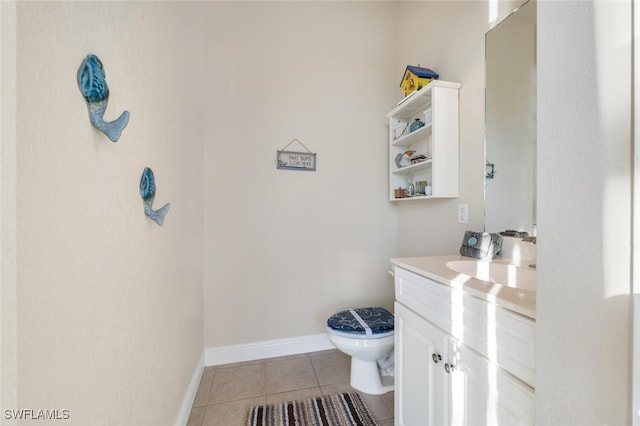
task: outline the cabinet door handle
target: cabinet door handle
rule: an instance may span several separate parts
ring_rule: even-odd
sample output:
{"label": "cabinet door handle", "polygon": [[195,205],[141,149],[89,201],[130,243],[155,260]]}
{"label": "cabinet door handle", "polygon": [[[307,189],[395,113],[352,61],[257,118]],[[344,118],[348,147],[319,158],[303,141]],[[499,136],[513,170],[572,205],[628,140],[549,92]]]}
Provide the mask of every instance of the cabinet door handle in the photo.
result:
{"label": "cabinet door handle", "polygon": [[445,363],[444,368],[447,374],[448,374],[452,373],[455,368],[455,366],[453,364]]}
{"label": "cabinet door handle", "polygon": [[433,352],[432,357],[433,362],[437,364],[442,359],[441,355],[434,353]]}

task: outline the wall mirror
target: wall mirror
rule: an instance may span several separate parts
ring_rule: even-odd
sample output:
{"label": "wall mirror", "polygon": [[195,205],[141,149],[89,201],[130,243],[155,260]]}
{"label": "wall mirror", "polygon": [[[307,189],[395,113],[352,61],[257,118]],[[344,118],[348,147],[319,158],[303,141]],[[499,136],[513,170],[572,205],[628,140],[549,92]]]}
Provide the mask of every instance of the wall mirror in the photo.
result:
{"label": "wall mirror", "polygon": [[485,232],[501,232],[507,230],[523,231],[535,236],[536,210],[536,3],[530,0],[485,34],[486,76],[485,109]]}

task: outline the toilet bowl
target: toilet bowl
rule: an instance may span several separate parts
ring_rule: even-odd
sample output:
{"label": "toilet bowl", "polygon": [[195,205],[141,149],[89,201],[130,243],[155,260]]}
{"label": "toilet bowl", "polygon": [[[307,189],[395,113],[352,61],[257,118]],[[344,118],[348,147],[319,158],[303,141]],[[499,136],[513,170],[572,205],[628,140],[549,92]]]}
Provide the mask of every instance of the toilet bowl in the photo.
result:
{"label": "toilet bowl", "polygon": [[393,390],[393,377],[388,375],[382,375],[379,364],[388,364],[393,351],[394,343],[394,316],[382,307],[374,308],[365,308],[351,309],[332,315],[327,321],[327,332],[329,339],[337,349],[351,357],[351,387],[364,393],[380,395]]}

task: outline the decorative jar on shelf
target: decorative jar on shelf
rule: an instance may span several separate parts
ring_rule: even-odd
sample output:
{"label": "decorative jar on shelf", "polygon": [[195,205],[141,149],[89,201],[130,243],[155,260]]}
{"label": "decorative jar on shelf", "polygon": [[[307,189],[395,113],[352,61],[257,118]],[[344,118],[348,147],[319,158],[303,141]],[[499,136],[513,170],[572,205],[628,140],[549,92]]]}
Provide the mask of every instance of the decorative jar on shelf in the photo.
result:
{"label": "decorative jar on shelf", "polygon": [[426,124],[418,118],[416,118],[410,125],[410,132],[413,132],[421,128]]}

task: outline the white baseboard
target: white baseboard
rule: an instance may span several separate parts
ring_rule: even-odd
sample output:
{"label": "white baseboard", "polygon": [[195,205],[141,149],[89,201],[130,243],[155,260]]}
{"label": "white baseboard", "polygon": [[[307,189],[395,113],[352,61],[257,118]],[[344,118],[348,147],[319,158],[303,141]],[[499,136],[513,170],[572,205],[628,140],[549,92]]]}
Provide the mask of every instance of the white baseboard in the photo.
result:
{"label": "white baseboard", "polygon": [[205,348],[205,366],[212,366],[238,362],[250,361],[260,359],[305,353],[331,349],[335,348],[329,340],[327,334],[322,334],[312,335],[250,343],[246,344],[233,345]]}
{"label": "white baseboard", "polygon": [[175,426],[186,426],[189,418],[196,395],[203,373],[205,364],[205,356],[203,352],[199,360],[191,380],[182,404]]}

